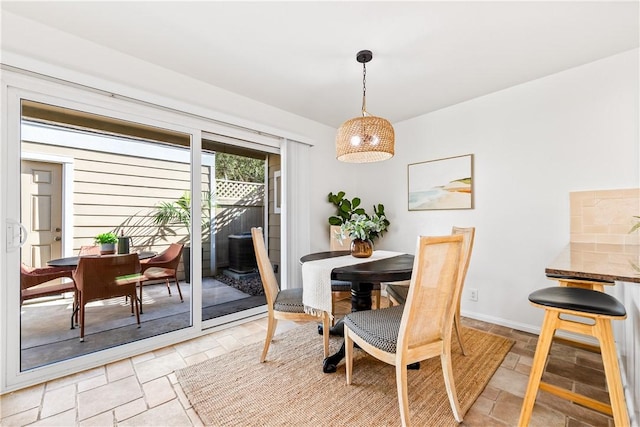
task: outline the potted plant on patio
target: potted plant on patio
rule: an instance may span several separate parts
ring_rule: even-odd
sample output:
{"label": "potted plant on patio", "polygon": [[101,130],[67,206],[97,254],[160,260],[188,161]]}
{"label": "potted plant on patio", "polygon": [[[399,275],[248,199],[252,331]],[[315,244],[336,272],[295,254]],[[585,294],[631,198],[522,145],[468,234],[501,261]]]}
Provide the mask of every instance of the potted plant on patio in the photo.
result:
{"label": "potted plant on patio", "polygon": [[117,235],[112,232],[102,233],[98,234],[95,238],[95,243],[100,245],[100,253],[104,255],[105,254],[115,254],[116,250],[115,246],[118,241]]}

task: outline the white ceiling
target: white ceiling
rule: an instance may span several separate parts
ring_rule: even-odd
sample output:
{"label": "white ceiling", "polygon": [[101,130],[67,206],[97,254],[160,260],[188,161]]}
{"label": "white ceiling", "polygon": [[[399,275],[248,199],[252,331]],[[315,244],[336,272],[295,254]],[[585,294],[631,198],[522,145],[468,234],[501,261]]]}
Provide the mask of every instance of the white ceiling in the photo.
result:
{"label": "white ceiling", "polygon": [[397,122],[637,47],[639,43],[638,1],[566,2],[477,1],[369,2],[271,2],[165,1],[117,2],[3,1],[2,9],[256,100],[334,127],[360,113],[362,90],[362,67],[354,58],[361,49],[373,50],[374,57],[367,67],[367,106],[370,113]]}

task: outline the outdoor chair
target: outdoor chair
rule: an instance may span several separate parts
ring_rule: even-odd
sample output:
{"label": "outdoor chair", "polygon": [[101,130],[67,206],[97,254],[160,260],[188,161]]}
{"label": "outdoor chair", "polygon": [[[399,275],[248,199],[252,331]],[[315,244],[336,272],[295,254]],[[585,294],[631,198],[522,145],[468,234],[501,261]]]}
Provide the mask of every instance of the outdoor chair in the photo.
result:
{"label": "outdoor chair", "polygon": [[[72,275],[74,270],[62,267],[49,267],[37,268],[29,267],[25,264],[21,263],[20,270],[21,304],[26,300],[48,296],[58,295],[69,292],[74,292],[73,308],[71,316],[71,329],[73,329],[73,316],[76,311],[78,300],[75,286]],[[55,283],[47,283],[57,279],[60,279]]]}
{"label": "outdoor chair", "polygon": [[329,313],[324,312],[319,316],[305,313],[302,301],[302,288],[280,290],[278,283],[268,256],[261,228],[253,227],[251,231],[256,258],[267,301],[268,313],[268,322],[266,338],[260,362],[264,362],[279,319],[295,321],[313,321],[321,320],[323,325],[323,335],[324,357],[329,357]]}
{"label": "outdoor chair", "polygon": [[[466,355],[461,335],[460,316],[460,308],[462,292],[470,260],[473,247],[475,232],[475,227],[462,228],[453,226],[452,231],[452,235],[460,234],[464,236],[463,255],[463,262],[460,264],[462,269],[458,279],[461,280],[461,289],[458,297],[456,313],[454,319],[454,327],[461,350],[463,355]],[[390,305],[404,304],[408,294],[409,281],[405,282],[397,282],[387,284],[386,289]]]}
{"label": "outdoor chair", "polygon": [[140,282],[140,292],[139,296],[141,305],[139,310],[142,314],[142,287],[146,282],[160,280],[164,279],[168,290],[169,296],[171,296],[171,292],[169,279],[174,279],[182,303],[184,301],[177,276],[178,267],[182,253],[183,244],[172,243],[165,251],[151,258],[140,261],[141,266],[142,278]]}
{"label": "outdoor chair", "polygon": [[451,353],[451,335],[456,308],[456,302],[462,283],[458,278],[463,260],[463,235],[437,237],[419,237],[408,296],[405,304],[376,310],[359,311],[348,314],[344,319],[346,378],[347,384],[352,384],[354,343],[367,353],[384,362],[395,366],[398,400],[402,425],[406,426],[410,425],[407,383],[407,365],[412,364],[435,357],[440,357],[446,390],[454,417],[459,422],[463,421],[453,377]]}
{"label": "outdoor chair", "polygon": [[80,341],[84,342],[86,304],[92,301],[108,299],[121,296],[131,297],[131,312],[135,311],[138,327],[140,327],[140,320],[138,302],[136,295],[136,287],[140,279],[140,262],[137,254],[90,257],[81,257],[73,274],[77,289],[79,305],[80,323]]}

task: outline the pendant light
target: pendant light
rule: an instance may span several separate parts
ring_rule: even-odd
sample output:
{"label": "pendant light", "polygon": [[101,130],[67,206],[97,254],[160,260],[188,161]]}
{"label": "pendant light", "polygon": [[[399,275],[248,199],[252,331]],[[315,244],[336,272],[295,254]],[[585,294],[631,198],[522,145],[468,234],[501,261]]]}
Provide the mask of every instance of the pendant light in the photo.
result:
{"label": "pendant light", "polygon": [[383,118],[370,115],[366,110],[366,65],[372,58],[372,52],[368,50],[361,50],[356,57],[356,61],[363,64],[363,83],[362,116],[348,120],[342,124],[338,130],[336,140],[336,158],[340,161],[354,163],[364,163],[381,161],[389,159],[394,156],[394,130],[390,122]]}

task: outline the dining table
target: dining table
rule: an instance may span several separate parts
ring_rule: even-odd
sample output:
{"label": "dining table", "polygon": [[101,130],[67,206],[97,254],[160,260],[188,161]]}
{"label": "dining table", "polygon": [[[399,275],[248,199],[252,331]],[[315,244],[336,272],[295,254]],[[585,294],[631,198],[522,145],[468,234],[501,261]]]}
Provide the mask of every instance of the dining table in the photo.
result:
{"label": "dining table", "polygon": [[[107,255],[88,255],[65,257],[56,259],[48,260],[47,265],[55,267],[67,267],[74,270],[77,266],[81,257],[90,257],[109,256],[113,256],[124,255],[122,254],[111,254]],[[141,251],[137,253],[140,260],[147,259],[154,257],[158,253],[151,251]]]}
{"label": "dining table", "polygon": [[[411,278],[414,260],[414,255],[403,253],[397,253],[378,259],[368,261],[351,257],[350,251],[326,251],[305,255],[299,260],[303,264],[323,260],[330,258],[336,258],[336,266],[330,270],[330,279],[351,282],[351,311],[370,310],[372,302],[371,293],[374,284],[407,280]],[[334,373],[338,364],[345,356],[345,345],[343,340],[341,347],[337,353],[329,356],[323,360],[323,373]],[[330,330],[331,334],[343,336],[344,325],[341,318]],[[303,294],[313,284],[303,282]],[[345,257],[353,258],[352,263]],[[322,333],[321,324],[318,333]]]}

